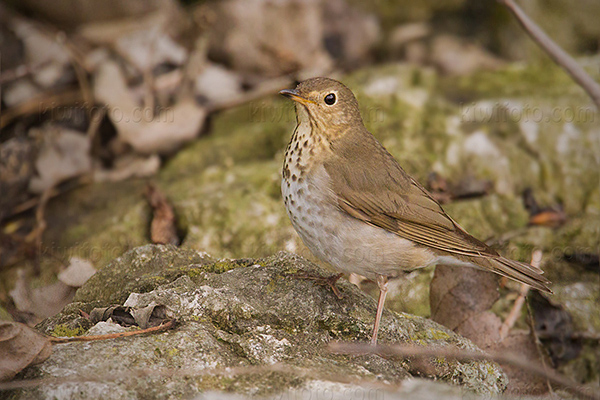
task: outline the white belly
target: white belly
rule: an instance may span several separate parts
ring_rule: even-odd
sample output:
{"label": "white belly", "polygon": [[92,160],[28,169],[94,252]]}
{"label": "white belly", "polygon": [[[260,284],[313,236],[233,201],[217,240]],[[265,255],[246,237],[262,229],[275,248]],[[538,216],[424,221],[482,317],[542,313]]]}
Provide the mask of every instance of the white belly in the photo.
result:
{"label": "white belly", "polygon": [[320,259],[330,264],[342,272],[359,274],[373,280],[378,274],[389,276],[397,276],[401,270],[411,270],[432,264],[436,257],[433,253],[381,228],[376,227],[354,218],[341,211],[334,205],[332,193],[327,190],[328,176],[323,167],[317,167],[317,171],[311,171],[310,176],[302,182],[294,181],[288,183],[282,179],[282,192],[287,211],[293,226],[307,247]]}

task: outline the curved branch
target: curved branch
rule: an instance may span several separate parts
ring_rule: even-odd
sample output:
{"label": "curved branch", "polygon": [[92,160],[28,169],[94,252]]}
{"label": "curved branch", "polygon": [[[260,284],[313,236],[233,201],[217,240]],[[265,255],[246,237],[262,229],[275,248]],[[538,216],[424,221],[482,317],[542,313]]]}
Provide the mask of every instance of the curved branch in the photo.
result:
{"label": "curved branch", "polygon": [[538,45],[562,68],[574,79],[574,81],[584,89],[592,99],[599,111],[600,109],[600,85],[567,53],[550,38],[513,0],[498,0],[498,2],[505,5],[513,14],[525,30]]}

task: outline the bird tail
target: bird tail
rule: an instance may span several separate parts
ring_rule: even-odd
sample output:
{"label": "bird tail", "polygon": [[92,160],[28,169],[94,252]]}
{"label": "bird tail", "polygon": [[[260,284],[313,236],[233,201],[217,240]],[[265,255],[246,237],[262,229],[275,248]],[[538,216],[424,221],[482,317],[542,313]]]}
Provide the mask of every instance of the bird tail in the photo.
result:
{"label": "bird tail", "polygon": [[476,258],[472,262],[486,269],[519,282],[526,284],[539,291],[552,294],[552,292],[548,286],[552,283],[544,277],[541,269],[526,263],[505,258],[501,256],[496,257]]}
{"label": "bird tail", "polygon": [[437,259],[437,263],[452,265],[473,267],[483,270],[490,271],[528,285],[533,288],[543,292],[553,294],[548,286],[552,283],[543,276],[543,271],[539,268],[529,264],[522,262],[511,260],[498,255],[488,256],[476,256],[456,255],[449,256],[442,256]]}

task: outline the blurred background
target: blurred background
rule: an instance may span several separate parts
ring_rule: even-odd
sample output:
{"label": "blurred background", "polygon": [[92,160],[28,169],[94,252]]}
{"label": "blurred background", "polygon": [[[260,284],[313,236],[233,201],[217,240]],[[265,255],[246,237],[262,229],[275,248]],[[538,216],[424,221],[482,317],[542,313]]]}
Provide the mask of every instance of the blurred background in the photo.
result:
{"label": "blurred background", "polygon": [[[293,106],[275,93],[311,76],[328,76],[341,80],[356,93],[367,127],[417,180],[424,184],[464,228],[513,258],[529,262],[533,248],[543,250],[542,265],[557,295],[538,301],[535,311],[556,366],[580,382],[598,381],[600,320],[599,240],[600,236],[600,120],[593,102],[527,35],[509,11],[497,1],[463,0],[303,0],[226,0],[222,1],[118,0],[19,0],[0,3],[1,108],[0,121],[0,308],[1,317],[34,324],[60,311],[89,276],[129,249],[149,243],[163,243],[206,251],[214,257],[252,258],[288,251],[313,259],[290,226],[279,192],[282,155],[296,121]],[[597,81],[600,77],[600,2],[596,0],[522,0],[521,7]],[[431,317],[429,298],[433,270],[423,270],[392,283],[389,308]],[[492,312],[505,317],[518,293],[518,285],[505,281]],[[374,284],[354,278],[365,290],[376,293]],[[516,326],[527,328],[525,311]],[[560,341],[552,332],[561,327]]]}

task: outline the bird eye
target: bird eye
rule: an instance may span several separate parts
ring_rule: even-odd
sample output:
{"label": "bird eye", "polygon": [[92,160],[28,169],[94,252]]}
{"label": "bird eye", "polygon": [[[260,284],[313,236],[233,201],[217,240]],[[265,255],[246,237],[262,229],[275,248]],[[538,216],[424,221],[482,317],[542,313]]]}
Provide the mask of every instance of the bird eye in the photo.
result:
{"label": "bird eye", "polygon": [[334,93],[329,93],[324,97],[324,101],[327,105],[331,105],[335,104],[336,100],[336,97]]}

